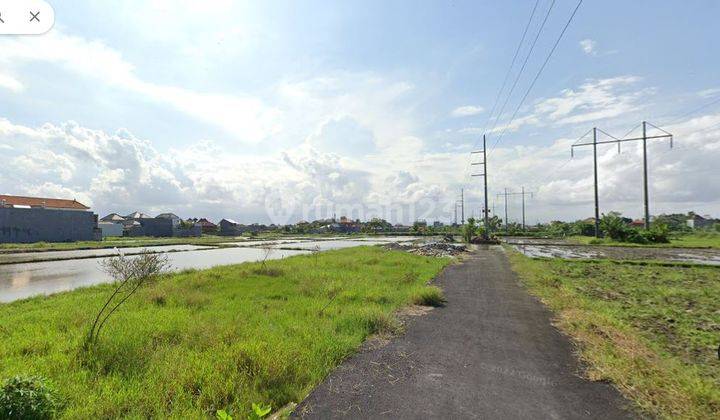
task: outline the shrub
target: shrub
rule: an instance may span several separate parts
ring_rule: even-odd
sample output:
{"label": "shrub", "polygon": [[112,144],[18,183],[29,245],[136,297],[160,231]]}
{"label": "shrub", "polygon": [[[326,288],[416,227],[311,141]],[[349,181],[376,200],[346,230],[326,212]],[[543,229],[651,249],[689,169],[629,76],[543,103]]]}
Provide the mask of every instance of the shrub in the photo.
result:
{"label": "shrub", "polygon": [[43,378],[35,376],[15,376],[5,381],[0,391],[0,418],[5,419],[49,419],[53,417],[59,408],[58,399],[54,392],[45,382]]}
{"label": "shrub", "polygon": [[467,223],[463,226],[462,230],[462,234],[464,242],[469,243],[472,241],[473,236],[477,233],[477,229],[476,222],[474,218],[470,217],[467,221]]}
{"label": "shrub", "polygon": [[425,286],[412,296],[412,302],[417,305],[437,307],[444,306],[445,302],[446,302],[443,291],[437,286]]}
{"label": "shrub", "polygon": [[643,236],[651,243],[669,243],[669,238],[670,230],[667,224],[660,223],[654,223],[649,230],[643,232]]}
{"label": "shrub", "polygon": [[633,229],[629,228],[619,213],[611,212],[603,215],[600,220],[600,225],[602,232],[613,240],[623,242],[627,242],[629,237],[632,233]]}
{"label": "shrub", "polygon": [[167,254],[154,254],[146,251],[138,256],[129,258],[122,254],[99,261],[101,269],[115,280],[116,287],[97,314],[85,340],[84,347],[87,348],[98,340],[101,330],[112,314],[144,284],[165,272],[169,266]]}

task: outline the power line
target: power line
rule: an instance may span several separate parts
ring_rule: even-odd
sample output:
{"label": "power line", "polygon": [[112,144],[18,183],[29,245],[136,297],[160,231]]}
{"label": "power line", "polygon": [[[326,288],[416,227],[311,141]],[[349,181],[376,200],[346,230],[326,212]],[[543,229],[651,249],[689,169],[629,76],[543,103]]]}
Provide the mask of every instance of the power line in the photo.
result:
{"label": "power line", "polygon": [[[500,98],[505,88],[515,62],[526,37],[528,31],[533,19],[540,0],[536,0],[533,8],[520,40],[505,76],[501,87],[497,94],[490,113],[489,113],[482,130],[484,134],[487,128],[487,127],[493,116]],[[476,149],[480,139],[476,139],[473,145],[472,150]]]}
{"label": "power line", "polygon": [[533,41],[521,67],[501,108],[496,117],[490,132],[494,131],[504,110],[507,105],[522,74],[525,68],[537,42],[543,30],[551,12],[554,6],[556,0],[553,0],[543,20]]}
{"label": "power line", "polygon": [[669,121],[664,122],[663,125],[669,125],[674,124],[678,122],[685,117],[716,104],[720,103],[720,97],[712,101],[703,105],[693,109]]}
{"label": "power line", "polygon": [[518,55],[526,37],[528,30],[533,19],[538,5],[540,0],[536,0],[529,19],[526,25],[524,30],[520,41],[516,49],[510,65],[507,71],[505,76],[501,87],[496,97],[490,112],[484,126],[482,131],[484,132],[493,116],[502,93],[506,87],[509,77]]}
{"label": "power line", "polygon": [[513,114],[508,124],[506,124],[500,136],[496,140],[490,152],[491,153],[502,138],[510,125],[511,125],[524,102],[540,76],[553,54],[581,5],[584,0],[579,0],[579,1],[554,44],[542,65],[536,74],[534,78],[521,100]]}

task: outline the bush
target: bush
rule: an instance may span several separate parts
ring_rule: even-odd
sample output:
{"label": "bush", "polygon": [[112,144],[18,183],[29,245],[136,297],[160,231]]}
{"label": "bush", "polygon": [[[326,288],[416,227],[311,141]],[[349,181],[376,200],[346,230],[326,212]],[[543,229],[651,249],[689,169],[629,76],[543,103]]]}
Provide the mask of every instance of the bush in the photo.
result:
{"label": "bush", "polygon": [[632,235],[634,239],[640,240],[633,233],[634,229],[631,229],[625,222],[619,213],[611,212],[608,214],[604,214],[600,220],[600,227],[605,236],[609,237],[613,240],[623,242],[628,242],[628,237]]}
{"label": "bush", "polygon": [[670,230],[668,225],[661,223],[654,223],[649,230],[643,232],[643,235],[648,242],[655,243],[669,243],[669,238]]}
{"label": "bush", "polygon": [[54,392],[45,382],[43,378],[35,376],[15,376],[5,381],[0,391],[0,419],[49,419],[53,417],[59,408],[58,400]]}

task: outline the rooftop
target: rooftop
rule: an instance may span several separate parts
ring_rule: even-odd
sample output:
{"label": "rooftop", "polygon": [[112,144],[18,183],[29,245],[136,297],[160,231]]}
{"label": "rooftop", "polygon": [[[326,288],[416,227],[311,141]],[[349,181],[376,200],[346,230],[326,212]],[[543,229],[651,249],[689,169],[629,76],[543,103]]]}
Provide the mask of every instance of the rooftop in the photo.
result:
{"label": "rooftop", "polygon": [[87,210],[90,208],[75,200],[51,198],[32,197],[5,195],[0,195],[0,201],[3,205],[39,207],[58,209]]}

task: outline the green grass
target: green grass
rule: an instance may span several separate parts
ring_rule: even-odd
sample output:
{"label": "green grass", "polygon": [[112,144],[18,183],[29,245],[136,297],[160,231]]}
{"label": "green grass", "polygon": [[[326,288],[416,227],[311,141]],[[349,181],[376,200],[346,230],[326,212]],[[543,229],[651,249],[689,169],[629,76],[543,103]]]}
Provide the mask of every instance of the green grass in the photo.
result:
{"label": "green grass", "polygon": [[393,313],[413,301],[413,297],[430,287],[425,285],[451,260],[425,257],[373,247],[359,247],[268,262],[266,271],[256,263],[219,267],[202,271],[189,271],[165,276],[134,295],[106,326],[94,351],[83,354],[81,344],[94,315],[111,291],[111,285],[102,285],[55,295],[0,305],[0,381],[17,374],[46,376],[66,401],[63,418],[163,418],[167,417],[194,418],[213,416],[217,409],[225,409],[239,419],[251,412],[251,403],[269,403],[275,410],[291,402],[298,402],[371,334],[395,333],[400,327]]}
{"label": "green grass", "polygon": [[638,244],[614,241],[608,238],[597,239],[593,237],[585,236],[573,236],[568,238],[569,241],[588,245],[592,244],[596,245],[619,246],[652,247],[676,247],[699,248],[720,248],[720,233],[712,232],[698,232],[690,234],[677,236],[671,238],[670,243],[650,244]]}
{"label": "green grass", "polygon": [[627,397],[637,402],[640,408],[651,415],[666,418],[716,418],[720,410],[720,363],[717,352],[720,339],[720,270],[712,267],[672,267],[617,264],[608,261],[578,262],[563,260],[533,260],[513,251],[510,256],[514,268],[530,291],[542,299],[557,315],[557,325],[576,340],[583,358],[588,364],[588,375],[591,379],[612,381]]}

